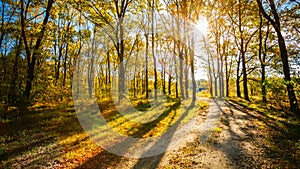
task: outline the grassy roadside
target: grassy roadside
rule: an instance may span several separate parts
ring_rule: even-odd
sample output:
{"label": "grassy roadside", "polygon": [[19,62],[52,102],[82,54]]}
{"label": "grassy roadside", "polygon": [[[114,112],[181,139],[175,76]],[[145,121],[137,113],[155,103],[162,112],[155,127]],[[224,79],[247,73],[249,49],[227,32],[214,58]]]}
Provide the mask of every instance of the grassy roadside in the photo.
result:
{"label": "grassy roadside", "polygon": [[300,162],[300,120],[292,113],[288,110],[273,105],[269,103],[262,103],[259,99],[254,99],[250,102],[240,98],[235,97],[231,97],[226,99],[227,101],[235,103],[251,111],[254,111],[258,113],[258,117],[252,117],[255,118],[255,123],[259,125],[260,129],[264,134],[264,139],[262,144],[265,150],[264,155],[276,164],[277,168],[293,168],[299,166]]}
{"label": "grassy roadside", "polygon": [[[38,105],[34,106],[27,112],[23,112],[22,118],[6,121],[0,123],[0,168],[37,168],[44,167],[67,168],[74,168],[88,161],[92,159],[97,159],[102,168],[116,165],[122,157],[110,153],[104,150],[91,140],[83,130],[78,120],[71,102],[61,105]],[[116,114],[116,110],[110,101],[104,102],[99,104],[103,114],[112,126],[116,126],[117,130],[122,133],[139,137],[150,137],[160,135],[179,118],[186,106],[190,104],[189,102],[182,102],[179,100],[169,100],[166,104],[166,109],[163,113],[153,125],[145,125],[138,123],[133,123]],[[132,101],[133,106],[141,110],[149,108],[149,102]],[[207,103],[199,101],[191,112],[203,110],[207,107]],[[194,113],[188,113],[192,116],[187,116],[187,120],[195,115]]]}
{"label": "grassy roadside", "polygon": [[[248,162],[254,166],[261,166],[258,168],[298,168],[300,164],[300,123],[298,119],[294,117],[292,113],[279,107],[276,107],[270,104],[266,104],[262,103],[258,100],[253,100],[250,102],[240,98],[233,97],[231,98],[227,98],[227,103],[234,109],[246,112],[242,114],[247,114],[246,120],[248,119],[250,123],[254,123],[253,125],[249,125],[249,128],[245,128],[245,132],[252,133],[252,132],[258,134],[251,137],[251,135],[247,135],[248,139],[240,141],[245,145],[246,142],[253,143],[258,143],[253,147],[249,147],[245,146],[245,151],[250,150],[252,157],[248,158],[253,160]],[[208,165],[213,161],[218,161],[218,158],[224,158],[223,154],[215,155],[219,149],[214,149],[216,144],[223,148],[224,140],[221,140],[220,133],[222,133],[222,127],[217,127],[210,130],[213,132],[211,138],[217,139],[217,141],[213,139],[209,139],[208,146],[200,146],[198,142],[191,143],[186,147],[179,150],[177,155],[171,158],[169,165],[165,168],[190,168]],[[222,121],[223,117],[219,123],[226,126],[227,121]],[[232,156],[232,157],[242,161],[245,159]],[[220,151],[224,153],[221,147]],[[240,147],[242,151],[244,148]],[[240,120],[241,116],[237,119]],[[236,144],[231,146],[237,146]]]}

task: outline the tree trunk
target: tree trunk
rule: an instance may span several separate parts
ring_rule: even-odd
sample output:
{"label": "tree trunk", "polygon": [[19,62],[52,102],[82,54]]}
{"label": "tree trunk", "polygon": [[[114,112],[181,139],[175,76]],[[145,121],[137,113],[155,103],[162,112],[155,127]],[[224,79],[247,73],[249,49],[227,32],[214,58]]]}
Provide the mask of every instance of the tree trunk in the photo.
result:
{"label": "tree trunk", "polygon": [[196,100],[196,85],[197,87],[195,79],[194,62],[194,48],[195,44],[194,46],[195,39],[193,38],[192,38],[190,46],[191,46],[190,53],[190,63],[191,69],[192,85],[192,101],[195,102]]}
{"label": "tree trunk", "polygon": [[107,54],[107,64],[108,78],[108,82],[110,85],[111,81],[111,72],[110,68],[111,70],[110,61],[110,52],[108,49]]}
{"label": "tree trunk", "polygon": [[189,88],[188,73],[188,51],[187,47],[183,47],[185,48],[185,67],[184,65],[185,69],[185,98],[189,98],[189,94],[188,92]]}
{"label": "tree trunk", "polygon": [[[265,53],[263,57],[262,55],[262,47],[263,49],[262,45],[262,24],[263,22],[261,13],[259,13],[260,18],[259,29],[259,57],[261,65],[261,88],[262,96],[262,100],[265,104],[267,102],[266,95],[265,76]],[[266,39],[268,38],[268,34],[267,32]],[[266,48],[264,49],[265,51],[266,49]]]}
{"label": "tree trunk", "polygon": [[209,89],[211,97],[213,97],[213,90],[212,86],[213,86],[212,74],[211,65],[211,60],[210,62],[211,57],[209,53],[208,58],[208,77],[210,82],[210,86]]}
{"label": "tree trunk", "polygon": [[168,94],[171,95],[171,88],[172,78],[171,74],[169,74],[168,81]]}
{"label": "tree trunk", "polygon": [[221,89],[220,93],[220,97],[223,98],[224,96],[224,78],[223,65],[223,61],[221,57],[221,63],[220,70],[221,68],[220,73],[220,91]]}
{"label": "tree trunk", "polygon": [[215,76],[214,79],[214,87],[215,97],[218,97],[218,83],[217,83],[218,81],[218,77]]}
{"label": "tree trunk", "polygon": [[[215,82],[215,86],[216,84],[215,89],[216,87],[215,92],[216,96],[222,97],[221,96],[221,82],[220,78],[221,74],[219,73],[221,73],[220,62],[220,57],[221,59],[220,52],[220,45],[218,41],[217,42],[217,79],[215,76],[215,79],[217,82]],[[219,83],[219,87],[217,87],[217,83],[218,82]],[[219,90],[219,95],[218,92],[218,88]]]}
{"label": "tree trunk", "polygon": [[[63,81],[62,86],[64,89],[66,82],[67,69],[67,65],[68,51],[68,43],[67,42],[66,47],[65,51],[66,49],[65,53],[64,62],[63,68],[64,67],[63,77]],[[61,102],[63,99],[63,95],[61,95]],[[63,94],[63,93],[64,92],[60,93]]]}
{"label": "tree trunk", "polygon": [[213,86],[212,88],[213,84],[213,80],[211,75],[209,78],[210,83],[209,88],[209,89],[211,97],[213,97]]}
{"label": "tree trunk", "polygon": [[265,70],[265,66],[267,51],[267,42],[268,36],[270,32],[269,26],[269,22],[268,25],[268,26],[266,35],[264,43],[264,49],[262,63],[263,61],[262,68],[262,88],[263,102],[265,102],[266,104],[267,100],[267,92],[265,78],[266,75]]}
{"label": "tree trunk", "polygon": [[244,94],[244,99],[248,101],[250,101],[248,93],[248,88],[247,84],[248,84],[247,80],[247,76],[246,63],[245,52],[240,53],[242,54],[242,65],[243,81],[243,86],[244,90],[243,88]]}
{"label": "tree trunk", "polygon": [[118,55],[119,61],[119,68],[118,86],[119,90],[118,97],[118,102],[120,102],[124,97],[124,91],[125,79],[124,62],[123,64],[124,56],[125,47],[124,44],[124,30],[123,19],[125,18],[119,18],[119,23],[120,31],[119,29],[120,35],[120,42]]}
{"label": "tree trunk", "polygon": [[60,67],[61,63],[62,51],[63,45],[62,43],[59,47],[58,55],[60,55],[58,57],[56,70],[55,74],[55,78],[56,82],[56,84],[59,78],[60,72]]}
{"label": "tree trunk", "polygon": [[[92,42],[92,44],[91,49],[92,47],[90,62],[89,62],[88,79],[88,86],[89,96],[92,97],[94,82],[94,62],[96,53],[95,44],[96,29],[94,29],[93,37]],[[102,71],[101,71],[102,73],[104,72]]]}
{"label": "tree trunk", "polygon": [[173,57],[175,69],[175,90],[176,98],[179,98],[178,85],[178,71],[176,59],[176,42],[174,38],[174,52],[173,50],[174,56]]}
{"label": "tree trunk", "polygon": [[169,97],[171,95],[171,91],[172,77],[171,73],[172,71],[172,64],[170,61],[169,67],[168,80],[168,91]]}
{"label": "tree trunk", "polygon": [[241,9],[241,1],[239,0],[239,5],[238,16],[239,24],[240,40],[240,49],[242,62],[242,66],[243,82],[243,87],[244,99],[248,101],[250,100],[249,97],[248,93],[247,78],[246,61],[245,54],[246,50],[244,46],[244,40],[242,27],[242,23],[241,18],[242,20],[241,12],[242,14]]}
{"label": "tree trunk", "polygon": [[264,103],[267,103],[266,92],[265,77],[265,65],[264,64],[261,66],[262,70],[262,75],[261,79],[262,89],[262,99]]}
{"label": "tree trunk", "polygon": [[226,53],[225,58],[225,74],[226,78],[225,76],[226,86],[226,97],[229,97],[229,73],[227,60],[229,59],[227,59],[228,57]]}
{"label": "tree trunk", "polygon": [[18,45],[16,52],[13,68],[13,76],[10,84],[10,88],[8,94],[8,103],[9,105],[13,105],[17,103],[18,92],[16,86],[17,88],[18,71],[18,67],[19,59],[21,52],[22,43],[22,39],[20,36],[19,40]]}
{"label": "tree trunk", "polygon": [[237,97],[241,97],[240,84],[240,74],[239,76],[240,71],[239,73],[240,67],[240,63],[241,57],[239,54],[238,58],[239,56],[238,61],[237,65],[238,64],[237,68],[237,72],[236,85],[236,89]]}
{"label": "tree trunk", "polygon": [[32,84],[34,79],[34,73],[36,61],[36,58],[39,53],[38,52],[39,47],[41,46],[43,37],[46,30],[46,26],[48,22],[48,20],[50,16],[51,9],[54,2],[53,0],[49,0],[47,4],[45,15],[42,25],[41,32],[40,30],[39,35],[37,38],[33,51],[31,52],[28,45],[25,29],[26,29],[25,20],[26,16],[24,16],[24,4],[23,0],[21,0],[21,17],[22,37],[24,41],[25,48],[27,61],[28,65],[26,82],[25,91],[24,93],[26,101],[28,104],[30,97],[30,93],[32,88]]}
{"label": "tree trunk", "polygon": [[166,79],[165,81],[166,77],[165,79],[166,74],[165,65],[163,65],[163,80],[162,78],[163,84],[163,93],[166,94]]}
{"label": "tree trunk", "polygon": [[[136,84],[138,79],[136,78],[137,74],[136,76],[137,66],[138,52],[138,50],[135,55],[135,61],[134,72],[133,76],[134,76],[133,82],[133,86],[134,90],[133,88],[134,98],[136,98],[136,92],[137,94],[136,89]],[[137,50],[139,48],[138,43],[137,41]]]}
{"label": "tree trunk", "polygon": [[149,84],[148,75],[148,56],[149,42],[148,33],[145,34],[146,40],[146,48],[145,63],[145,70],[146,68],[145,73],[145,84],[146,82],[145,86],[146,90],[145,88],[146,95],[146,98],[150,97],[149,96],[149,86],[148,82]]}
{"label": "tree trunk", "polygon": [[299,114],[300,111],[298,106],[297,99],[294,92],[293,86],[291,82],[290,72],[289,68],[288,57],[288,53],[286,48],[285,41],[281,33],[281,28],[279,14],[278,16],[277,10],[275,5],[274,0],[270,0],[269,2],[270,2],[271,11],[274,19],[273,19],[268,15],[264,9],[261,1],[257,0],[256,1],[263,15],[273,26],[277,34],[278,41],[280,50],[281,59],[283,66],[284,75],[284,79],[286,83],[288,94],[290,105],[290,110],[295,113]]}
{"label": "tree trunk", "polygon": [[154,11],[155,0],[152,0],[152,10],[151,14],[152,18],[151,26],[152,36],[152,55],[153,59],[154,73],[154,98],[156,101],[157,97],[157,72],[156,65],[157,67],[155,52],[155,44],[154,29],[154,15],[155,9]]}
{"label": "tree trunk", "polygon": [[288,93],[290,104],[290,109],[291,111],[299,114],[299,109],[296,96],[295,95],[292,83],[291,82],[290,71],[289,69],[288,56],[286,48],[284,39],[280,31],[275,29],[277,33],[278,37],[279,46],[281,55],[281,59],[283,64],[284,76],[285,76],[284,79],[286,83]]}
{"label": "tree trunk", "polygon": [[184,90],[183,81],[183,62],[182,58],[183,60],[182,54],[183,56],[182,51],[180,51],[180,46],[179,48],[179,71],[180,71],[179,74],[179,80],[181,99],[184,100],[185,98]]}

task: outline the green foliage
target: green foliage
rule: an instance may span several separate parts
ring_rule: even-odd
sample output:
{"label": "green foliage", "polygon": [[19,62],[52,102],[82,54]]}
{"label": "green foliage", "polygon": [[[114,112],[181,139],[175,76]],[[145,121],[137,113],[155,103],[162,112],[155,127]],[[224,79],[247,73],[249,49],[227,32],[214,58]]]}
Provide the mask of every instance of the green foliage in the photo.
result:
{"label": "green foliage", "polygon": [[[293,83],[295,87],[296,90],[294,91],[298,91],[297,88],[295,81],[288,82],[284,82],[286,81],[282,78],[274,77],[272,78],[268,78],[265,83],[268,92],[267,93],[268,100],[275,105],[276,105],[283,108],[288,108],[288,101],[289,101],[286,88],[286,83]],[[299,92],[297,92],[298,96],[299,98]]]}
{"label": "green foliage", "polygon": [[[264,143],[268,145],[268,149],[273,158],[275,153],[280,154],[285,153],[285,156],[275,157],[281,160],[279,161],[287,160],[293,164],[295,160],[300,160],[299,144],[300,134],[299,136],[300,128],[300,123],[299,118],[295,117],[295,115],[291,112],[289,110],[283,109],[277,105],[272,103],[262,103],[260,99],[254,99],[250,102],[246,101],[243,99],[235,97],[231,97],[226,99],[231,102],[236,103],[242,106],[241,110],[245,112],[252,111],[256,111],[258,114],[255,116],[253,116],[253,122],[259,125],[261,129],[268,131],[264,135]],[[284,158],[287,156],[294,157],[291,159]],[[286,165],[284,161],[284,163],[280,165]]]}
{"label": "green foliage", "polygon": [[214,127],[216,128],[211,129],[211,131],[217,133],[221,133],[222,132],[222,128],[218,127]]}
{"label": "green foliage", "polygon": [[207,98],[211,97],[211,96],[208,90],[203,90],[199,92],[196,94],[200,97],[207,97]]}

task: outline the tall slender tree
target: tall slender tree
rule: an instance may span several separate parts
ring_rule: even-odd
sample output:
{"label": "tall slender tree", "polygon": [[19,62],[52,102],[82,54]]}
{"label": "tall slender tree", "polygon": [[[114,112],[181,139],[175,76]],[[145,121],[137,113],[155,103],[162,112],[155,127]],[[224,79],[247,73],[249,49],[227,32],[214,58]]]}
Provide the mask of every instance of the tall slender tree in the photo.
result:
{"label": "tall slender tree", "polygon": [[275,30],[276,31],[279,45],[281,59],[283,68],[284,76],[284,80],[285,80],[289,98],[290,106],[290,110],[296,113],[300,113],[299,109],[297,99],[295,95],[293,85],[291,82],[290,70],[288,58],[288,54],[285,42],[285,40],[282,34],[281,29],[280,17],[278,13],[276,5],[274,1],[275,0],[269,0],[268,4],[270,9],[270,13],[268,14],[265,9],[261,0],[256,0],[256,1],[261,12],[266,19],[271,23]]}
{"label": "tall slender tree", "polygon": [[24,94],[25,96],[26,102],[29,102],[31,89],[32,89],[32,85],[34,78],[35,65],[36,65],[37,58],[39,54],[39,50],[42,44],[42,41],[47,28],[47,24],[49,20],[50,16],[50,14],[54,1],[55,0],[49,0],[47,1],[47,5],[45,11],[45,16],[43,20],[41,29],[39,32],[35,32],[37,33],[37,39],[33,48],[33,49],[30,48],[28,40],[27,29],[28,25],[27,27],[28,12],[30,5],[31,1],[24,2],[24,0],[21,0],[21,8],[20,12],[21,20],[21,28],[22,40],[23,38],[26,53],[26,57],[28,66],[27,73],[26,85]]}

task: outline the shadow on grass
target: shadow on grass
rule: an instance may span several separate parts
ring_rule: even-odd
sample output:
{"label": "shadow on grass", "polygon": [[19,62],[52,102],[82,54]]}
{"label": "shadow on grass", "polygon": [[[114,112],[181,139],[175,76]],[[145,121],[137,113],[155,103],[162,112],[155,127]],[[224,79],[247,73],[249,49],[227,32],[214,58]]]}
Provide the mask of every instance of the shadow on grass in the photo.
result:
{"label": "shadow on grass", "polygon": [[[290,112],[286,110],[277,110],[273,108],[268,109],[264,109],[265,111],[266,112],[259,111],[254,108],[249,108],[249,107],[239,103],[239,102],[232,100],[228,101],[228,105],[242,111],[246,111],[252,117],[261,121],[266,125],[270,127],[275,130],[277,130],[288,136],[288,137],[291,136],[291,138],[300,139],[300,134],[299,136],[300,130],[300,121]],[[260,115],[254,115],[248,112],[253,111],[254,111],[258,113]],[[256,104],[260,104],[258,101]]]}
{"label": "shadow on grass", "polygon": [[[107,151],[103,151],[103,152],[97,154],[97,155],[85,162],[77,168],[79,169],[84,168],[105,168],[115,166],[115,168],[118,163],[123,157],[115,155],[111,153],[109,153],[110,158],[106,159],[104,153],[108,153]],[[169,115],[172,111],[177,109],[180,105],[180,101],[179,100],[165,110],[157,119],[151,122],[145,123],[138,127],[137,128],[136,132],[130,135],[134,137],[141,138],[147,133],[155,127],[161,121]],[[145,158],[140,159],[139,161],[134,168],[141,168],[143,165],[143,168],[152,168],[158,165],[160,161],[164,154],[161,154],[156,156]],[[120,149],[121,152],[127,152],[125,151],[129,149],[136,143],[129,140],[131,139],[126,139],[120,144],[113,146],[112,149]],[[182,119],[187,116],[187,114],[190,109],[194,104],[193,102],[192,104],[178,120],[172,125],[174,126],[178,125]],[[169,140],[162,135],[161,139],[166,139],[163,141],[166,141],[164,145],[166,145],[165,147],[161,147],[162,150],[165,150],[167,148]],[[119,112],[114,112],[115,114],[111,114],[107,117],[114,116],[121,116],[119,115],[115,115]],[[176,127],[174,127],[171,132],[171,134],[174,134],[176,130]],[[113,161],[113,163],[109,163],[103,162],[101,161]],[[122,147],[118,146],[122,144]],[[156,141],[159,142],[160,140]],[[144,152],[147,153],[149,152]]]}
{"label": "shadow on grass", "polygon": [[[228,114],[225,110],[224,112],[224,107],[228,106],[227,102],[223,100],[218,101],[220,100],[214,98],[213,100],[217,106],[218,111],[221,111],[223,115],[222,114],[223,117],[221,122],[228,127],[227,129],[229,133],[230,138],[227,138],[225,143],[212,142],[213,147],[217,150],[220,150],[227,155],[228,158],[231,162],[235,169],[236,168],[243,168],[247,165],[247,168],[260,168],[254,162],[254,160],[252,156],[246,152],[238,140],[244,139],[246,138],[241,138],[239,133],[236,133],[232,127],[233,125],[237,125],[241,128],[236,121],[238,119],[246,118],[246,116],[240,116],[238,118],[231,107]],[[242,130],[242,128],[241,130],[245,136],[250,136],[251,134],[249,130]],[[219,105],[221,101],[225,105]]]}
{"label": "shadow on grass", "polygon": [[[135,138],[141,138],[155,127],[156,127],[158,123],[168,117],[171,112],[177,109],[181,105],[181,101],[177,99],[169,99],[170,102],[174,101],[174,103],[169,106],[167,106],[165,110],[154,120],[146,123],[140,123],[132,121],[128,119],[124,118],[122,122],[118,123],[118,126],[110,126],[112,127],[116,127],[120,126],[124,123],[126,122],[130,122],[131,126],[130,130],[136,132],[128,133],[123,133],[129,136],[131,136]],[[122,114],[118,112],[114,106],[113,102],[109,101],[105,102],[103,102],[98,104],[99,109],[100,109],[104,119],[109,123],[118,120],[119,118],[123,118]],[[138,105],[141,106],[139,107],[148,106],[149,102],[147,102],[142,105]],[[170,121],[171,123],[174,117]]]}
{"label": "shadow on grass", "polygon": [[[45,166],[49,167],[58,164],[65,163],[58,160],[71,150],[78,148],[82,142],[84,142],[90,138],[86,135],[85,135],[72,106],[68,105],[69,106],[61,106],[47,107],[43,106],[34,108],[29,111],[19,112],[23,113],[22,118],[10,121],[10,122],[0,124],[0,131],[1,135],[0,140],[0,168],[10,167],[16,165],[20,167]],[[82,164],[79,168],[107,168],[108,166],[112,166],[118,163],[123,158],[103,150],[99,153]],[[153,129],[159,122],[167,117],[173,110],[177,109],[180,104],[179,100],[166,109],[157,119],[151,122],[138,126],[136,132],[132,133],[131,136],[136,137],[141,137]],[[103,115],[108,119],[105,120],[116,120],[122,116],[116,111],[109,111],[108,113]],[[121,149],[127,149],[131,147],[131,144],[125,144],[127,145]],[[102,103],[107,106],[110,103]],[[70,140],[65,141],[63,140],[71,138]]]}
{"label": "shadow on grass", "polygon": [[[243,112],[248,116],[253,119],[259,122],[261,122],[266,126],[260,129],[265,131],[264,136],[261,136],[267,141],[267,145],[260,143],[256,143],[264,149],[263,155],[268,158],[275,162],[274,166],[285,168],[297,168],[300,164],[299,157],[296,156],[298,150],[295,148],[295,144],[300,138],[300,122],[295,118],[288,118],[291,114],[287,112],[284,116],[282,111],[278,112],[273,109],[265,109],[264,108],[265,112],[258,111],[253,108],[249,108],[249,107],[239,103],[235,101],[229,101],[226,103],[232,112],[232,108]],[[248,126],[242,130],[245,132],[252,126]],[[277,118],[282,116],[286,118]]]}
{"label": "shadow on grass", "polygon": [[[175,102],[175,103],[166,109],[158,118],[153,121],[146,123],[145,123],[139,127],[137,127],[137,132],[136,132],[129,136],[131,136],[137,138],[141,138],[151,130],[155,127],[156,127],[158,123],[168,116],[172,111],[177,109],[180,105],[182,103],[178,102]],[[172,120],[170,122],[174,119],[175,114],[172,116]]]}
{"label": "shadow on grass", "polygon": [[[0,157],[0,167],[10,167],[16,164],[24,167],[36,164],[44,166],[49,165],[48,160],[53,162],[55,158],[64,154],[62,151],[63,147],[57,142],[62,138],[67,137],[84,132],[80,125],[72,106],[68,105],[63,107],[37,107],[28,111],[20,110],[20,118],[4,123],[0,125],[1,140]],[[70,145],[71,148],[74,145]]]}
{"label": "shadow on grass", "polygon": [[[171,138],[170,135],[171,132],[171,137],[172,136],[173,136],[178,128],[180,123],[188,114],[190,110],[194,107],[195,103],[196,102],[192,102],[186,110],[180,117],[176,122],[174,125],[174,129],[173,127],[170,132],[170,130],[169,131],[168,135],[163,134],[161,138],[159,139],[162,140],[163,140],[165,144],[160,148],[164,150],[166,150],[162,154],[155,156],[144,158],[139,159],[139,161],[135,164],[133,168],[137,169],[146,168],[144,169],[149,169],[156,168],[159,164],[161,162],[162,158],[165,154],[168,147],[171,142],[172,137]],[[145,152],[144,154],[151,153],[149,152]],[[155,146],[157,145],[153,145],[153,147]],[[159,141],[159,140],[157,141],[158,143]]]}

